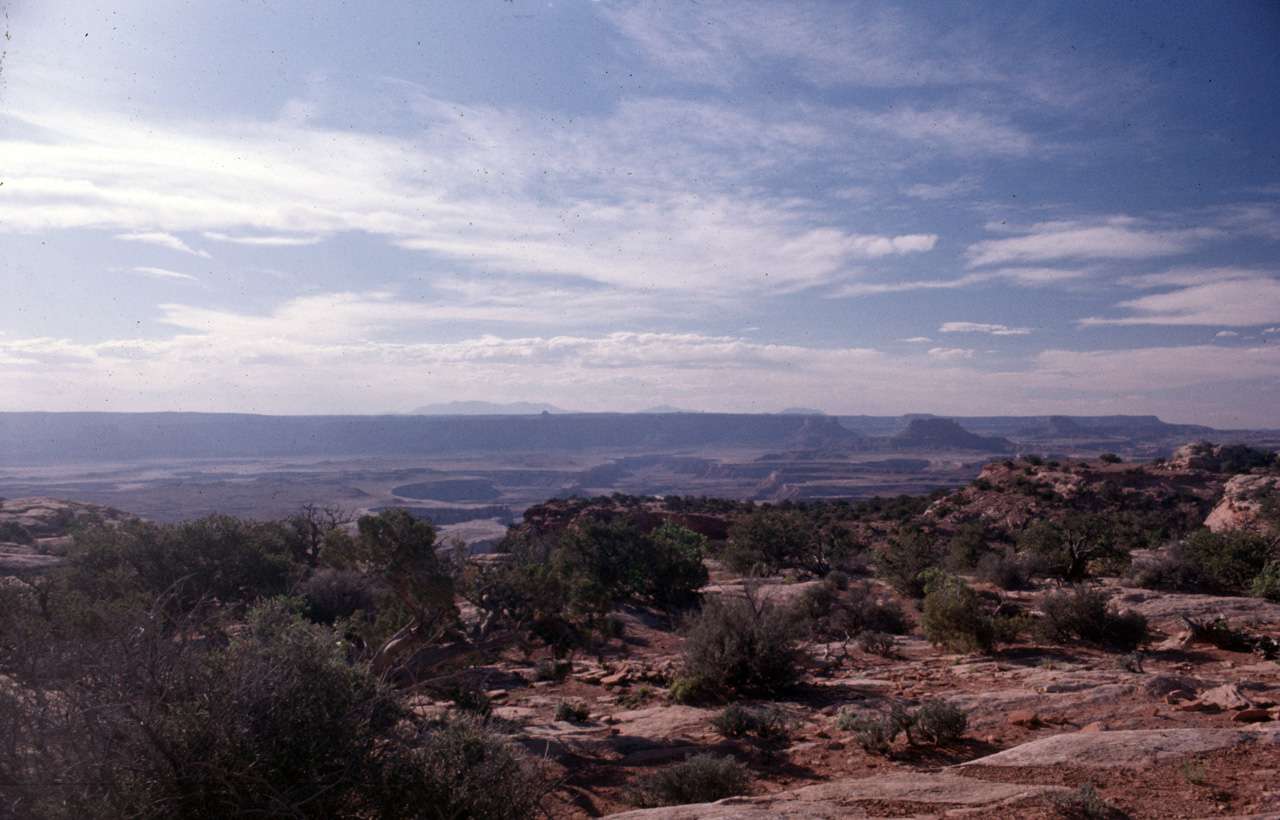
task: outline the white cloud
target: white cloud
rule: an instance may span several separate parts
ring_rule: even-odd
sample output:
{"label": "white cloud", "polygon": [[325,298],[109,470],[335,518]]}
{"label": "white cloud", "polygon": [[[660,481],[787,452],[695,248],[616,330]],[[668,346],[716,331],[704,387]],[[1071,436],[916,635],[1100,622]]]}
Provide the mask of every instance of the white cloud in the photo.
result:
{"label": "white cloud", "polygon": [[120,234],[114,238],[122,240],[144,242],[199,256],[205,258],[209,258],[208,251],[196,251],[180,238],[164,232],[140,232],[136,233]]}
{"label": "white cloud", "polygon": [[744,171],[825,146],[822,130],[748,118],[721,108],[660,100],[624,106],[609,119],[546,128],[541,116],[480,107],[464,108],[419,96],[411,103],[430,125],[415,141],[284,123],[145,124],[103,113],[16,110],[11,116],[51,135],[41,142],[10,140],[0,143],[6,162],[6,195],[0,202],[0,224],[17,231],[75,227],[123,229],[125,236],[159,242],[176,232],[198,230],[212,240],[263,245],[305,244],[342,231],[360,231],[460,262],[510,273],[560,274],[632,289],[695,291],[720,286],[752,291],[802,288],[842,279],[855,262],[929,252],[939,237],[932,233],[870,234],[836,224],[816,204],[770,196],[744,183]]}
{"label": "white cloud", "polygon": [[163,278],[189,280],[196,281],[196,277],[186,274],[160,268],[140,266],[133,268],[134,271],[155,278]]}
{"label": "white cloud", "polygon": [[[34,400],[46,410],[147,410],[172,408],[280,413],[379,412],[419,406],[425,396],[474,396],[492,401],[542,400],[589,411],[648,407],[654,395],[698,409],[752,412],[800,403],[822,403],[833,412],[895,414],[922,410],[953,415],[1150,412],[1201,423],[1230,420],[1237,426],[1275,426],[1276,389],[1280,382],[1280,348],[1210,345],[1099,352],[1051,350],[1021,361],[976,356],[973,349],[938,347],[896,355],[865,348],[816,348],[759,342],[740,336],[628,332],[502,337],[491,334],[438,343],[395,341],[395,328],[422,320],[423,312],[384,294],[331,294],[321,299],[298,299],[263,317],[168,306],[165,317],[181,331],[170,339],[122,339],[93,344],[53,338],[1,339],[0,409],[21,409]],[[317,309],[333,319],[336,330],[314,327]],[[80,387],[65,391],[69,379]]]}
{"label": "white cloud", "polygon": [[901,341],[909,343],[929,343],[933,340],[929,337],[925,337],[921,336],[919,337],[914,337],[902,339]]}
{"label": "white cloud", "polygon": [[300,246],[313,245],[323,241],[324,237],[320,236],[234,236],[212,231],[206,231],[201,234],[207,238],[213,240],[228,243],[255,246]]}
{"label": "white cloud", "polygon": [[939,332],[945,333],[966,332],[981,332],[996,335],[1026,335],[1032,332],[1030,328],[1012,328],[999,324],[987,324],[968,322],[946,322],[939,328]]}
{"label": "white cloud", "polygon": [[1163,230],[1138,227],[1135,220],[1118,216],[1100,224],[1084,224],[1077,222],[1053,222],[1034,225],[1015,237],[978,242],[968,247],[969,265],[1012,264],[1060,259],[1149,259],[1182,254],[1209,239],[1222,236],[1216,228]]}
{"label": "white cloud", "polygon": [[1221,338],[1225,338],[1236,337],[1240,334],[1232,331],[1223,330],[1218,332],[1214,337]]}
{"label": "white cloud", "polygon": [[1225,325],[1231,327],[1242,327],[1271,324],[1280,318],[1280,275],[1273,272],[1226,268],[1198,270],[1183,269],[1140,278],[1134,282],[1146,287],[1175,286],[1172,291],[1144,296],[1122,302],[1117,306],[1136,314],[1117,318],[1089,317],[1081,320],[1081,325]]}
{"label": "white cloud", "polygon": [[955,109],[921,109],[907,107],[887,112],[859,117],[860,125],[889,134],[898,139],[910,140],[935,150],[942,149],[964,156],[987,154],[1025,156],[1032,150],[1033,140],[1028,134],[1006,122],[978,112]]}

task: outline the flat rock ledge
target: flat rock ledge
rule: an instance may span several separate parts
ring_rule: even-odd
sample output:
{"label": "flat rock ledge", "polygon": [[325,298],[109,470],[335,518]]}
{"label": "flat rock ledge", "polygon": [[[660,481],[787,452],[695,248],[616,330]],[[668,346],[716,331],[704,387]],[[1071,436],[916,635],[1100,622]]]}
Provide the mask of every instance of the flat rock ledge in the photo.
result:
{"label": "flat rock ledge", "polygon": [[1229,748],[1251,743],[1280,744],[1280,729],[1228,729],[1186,728],[1181,729],[1128,730],[1097,732],[1079,732],[1052,736],[1029,742],[993,755],[960,764],[960,768],[972,766],[1005,767],[1021,767],[1067,765],[1101,768],[1149,768],[1159,762],[1179,759],[1184,756]]}
{"label": "flat rock ledge", "polygon": [[[821,784],[769,795],[736,797],[711,803],[636,810],[610,815],[611,820],[835,820],[881,820],[885,815],[872,813],[896,802],[907,811],[894,810],[891,815],[902,820],[944,817],[961,817],[978,810],[1044,800],[1051,794],[1071,790],[1055,786],[991,782],[959,774],[967,767],[1035,767],[1061,765],[1143,769],[1165,760],[1248,744],[1280,744],[1280,729],[1197,729],[1193,728],[1069,733],[1048,737],[938,772],[902,772],[881,776]],[[1270,812],[1248,816],[1253,820],[1280,820],[1280,814]]]}
{"label": "flat rock ledge", "polygon": [[[1052,792],[1069,791],[1060,787],[998,783],[964,777],[948,772],[931,773],[903,772],[884,776],[820,784],[765,796],[734,797],[712,803],[633,810],[609,816],[614,820],[812,820],[869,820],[883,816],[869,812],[858,803],[878,804],[889,802],[931,806],[925,816],[932,817],[956,810],[987,808],[1038,798]],[[895,813],[900,818],[907,816]]]}

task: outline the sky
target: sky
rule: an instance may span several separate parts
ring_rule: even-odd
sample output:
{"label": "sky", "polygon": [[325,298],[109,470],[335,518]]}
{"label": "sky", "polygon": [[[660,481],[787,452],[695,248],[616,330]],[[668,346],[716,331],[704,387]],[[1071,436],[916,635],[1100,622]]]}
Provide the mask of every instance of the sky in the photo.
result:
{"label": "sky", "polygon": [[800,406],[835,414],[1044,415],[1156,414],[1167,421],[1231,428],[1280,427],[1280,5],[1271,0],[867,3],[854,0],[387,0],[371,4],[330,0],[0,0],[0,411],[239,411],[272,414],[397,413],[444,401],[545,402],[576,411],[636,411],[662,404],[698,411],[769,412]]}

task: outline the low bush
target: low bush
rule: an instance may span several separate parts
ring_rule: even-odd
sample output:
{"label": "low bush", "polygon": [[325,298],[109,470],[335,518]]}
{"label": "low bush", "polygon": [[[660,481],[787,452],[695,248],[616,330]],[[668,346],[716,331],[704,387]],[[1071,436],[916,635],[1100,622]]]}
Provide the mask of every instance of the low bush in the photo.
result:
{"label": "low bush", "polygon": [[536,681],[564,681],[573,670],[573,663],[569,661],[558,661],[545,659],[537,663],[534,673]]}
{"label": "low bush", "polygon": [[556,705],[554,711],[554,719],[557,721],[580,722],[584,722],[588,720],[590,716],[590,712],[589,708],[586,704],[578,702],[573,702],[566,700],[560,700]]}
{"label": "low bush", "polygon": [[468,820],[529,820],[542,814],[542,802],[552,786],[544,765],[476,718],[456,717],[421,731],[414,751],[385,782],[385,801],[394,813],[379,815],[414,820],[437,820],[441,818],[464,818]]}
{"label": "low bush", "polygon": [[1191,535],[1182,551],[1182,559],[1197,572],[1199,582],[1210,588],[1226,593],[1244,593],[1250,590],[1253,582],[1263,571],[1270,558],[1271,539],[1259,534],[1240,530],[1223,533],[1215,533],[1202,528]]}
{"label": "low bush", "polygon": [[1046,575],[1049,569],[1049,562],[1041,555],[1033,553],[1020,553],[1010,549],[1000,553],[988,553],[979,560],[975,573],[978,580],[990,583],[1004,590],[1021,590],[1033,586],[1033,579]]}
{"label": "low bush", "polygon": [[866,631],[872,631],[895,635],[904,634],[910,630],[910,625],[899,602],[876,594],[869,583],[861,583],[852,586],[843,598],[836,617],[839,626],[848,634],[856,634]]}
{"label": "low bush", "polygon": [[967,714],[960,708],[940,700],[930,700],[913,710],[894,704],[878,713],[862,714],[843,712],[838,715],[835,726],[851,733],[853,742],[868,753],[885,756],[890,753],[892,745],[899,736],[904,734],[909,745],[916,745],[917,739],[926,745],[940,746],[952,744],[962,737],[967,727]]}
{"label": "low bush", "polygon": [[929,582],[923,605],[921,624],[926,639],[934,645],[955,653],[991,652],[995,639],[993,619],[981,608],[978,596],[962,579],[938,573]]}
{"label": "low bush", "polygon": [[1048,801],[1056,816],[1070,820],[1105,820],[1124,817],[1120,811],[1103,799],[1091,783],[1086,783],[1074,792],[1060,793],[1049,796]]}
{"label": "low bush", "polygon": [[931,539],[922,531],[904,528],[875,556],[876,573],[901,594],[914,598],[920,598],[925,592],[925,572],[938,563]]}
{"label": "low bush", "polygon": [[967,727],[967,715],[961,708],[941,700],[930,700],[921,705],[914,713],[914,723],[923,740],[933,745],[949,745],[962,737]]}
{"label": "low bush", "polygon": [[709,597],[687,628],[682,652],[683,676],[698,681],[700,685],[716,691],[755,689],[772,691],[791,683],[799,676],[803,653],[798,641],[797,625],[790,612],[749,589],[744,597],[720,596]]}
{"label": "low bush", "polygon": [[670,806],[710,802],[747,793],[750,786],[750,778],[744,765],[733,756],[717,757],[709,753],[696,755],[678,764],[637,778],[628,792],[629,802],[639,807]]}
{"label": "low bush", "polygon": [[1280,601],[1280,561],[1269,561],[1262,569],[1260,573],[1253,579],[1250,589],[1250,593],[1252,597],[1267,599],[1273,601]]}
{"label": "low bush", "polygon": [[1103,590],[1095,588],[1078,588],[1070,592],[1060,591],[1046,596],[1041,603],[1042,617],[1036,625],[1037,636],[1046,642],[1057,644],[1084,642],[1122,651],[1131,651],[1139,647],[1147,638],[1147,621],[1141,614],[1133,611],[1113,613],[1108,604],[1108,596]]}
{"label": "low bush", "polygon": [[763,738],[777,737],[784,733],[784,726],[780,711],[776,706],[765,709],[748,707],[734,702],[708,721],[714,730],[725,738],[732,738],[753,735]]}
{"label": "low bush", "polygon": [[864,631],[857,636],[856,641],[858,647],[863,651],[883,657],[890,657],[893,653],[896,640],[895,636],[876,631]]}

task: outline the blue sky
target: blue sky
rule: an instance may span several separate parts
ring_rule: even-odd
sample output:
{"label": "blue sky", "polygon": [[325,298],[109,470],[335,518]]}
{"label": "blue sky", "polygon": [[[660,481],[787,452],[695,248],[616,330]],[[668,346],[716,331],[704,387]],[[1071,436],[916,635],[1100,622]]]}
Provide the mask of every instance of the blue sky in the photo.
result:
{"label": "blue sky", "polygon": [[9,0],[0,89],[0,410],[184,410],[277,413],[387,413],[450,400],[541,401],[576,410],[637,410],[661,404],[711,411],[773,412],[793,405],[851,414],[1147,414],[1222,427],[1280,426],[1280,7],[1273,2],[884,3],[686,0],[394,0],[373,4],[309,0],[229,0],[225,2]]}

